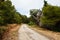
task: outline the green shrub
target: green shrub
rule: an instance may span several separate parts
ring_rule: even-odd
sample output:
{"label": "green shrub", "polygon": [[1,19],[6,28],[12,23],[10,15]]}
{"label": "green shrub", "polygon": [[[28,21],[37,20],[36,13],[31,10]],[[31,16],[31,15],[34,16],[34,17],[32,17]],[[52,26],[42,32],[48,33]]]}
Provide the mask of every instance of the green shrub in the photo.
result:
{"label": "green shrub", "polygon": [[[53,5],[46,4],[46,6],[44,6],[42,10],[43,14],[43,15],[40,19],[43,26],[48,29],[58,31],[60,31],[60,7],[56,6],[51,6]],[[59,25],[59,26],[58,27],[58,25]]]}

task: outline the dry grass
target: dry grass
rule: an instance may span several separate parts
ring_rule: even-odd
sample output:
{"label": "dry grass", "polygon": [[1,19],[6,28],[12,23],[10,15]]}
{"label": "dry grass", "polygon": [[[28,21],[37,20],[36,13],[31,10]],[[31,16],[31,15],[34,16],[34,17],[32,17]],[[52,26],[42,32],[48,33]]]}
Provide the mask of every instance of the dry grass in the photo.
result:
{"label": "dry grass", "polygon": [[55,32],[44,29],[37,26],[31,26],[30,28],[38,32],[39,33],[44,35],[50,38],[53,38],[55,40],[60,40],[60,32]]}
{"label": "dry grass", "polygon": [[18,40],[18,30],[20,26],[19,24],[10,24],[5,27],[0,27],[3,28],[7,28],[5,32],[3,34],[2,40]]}

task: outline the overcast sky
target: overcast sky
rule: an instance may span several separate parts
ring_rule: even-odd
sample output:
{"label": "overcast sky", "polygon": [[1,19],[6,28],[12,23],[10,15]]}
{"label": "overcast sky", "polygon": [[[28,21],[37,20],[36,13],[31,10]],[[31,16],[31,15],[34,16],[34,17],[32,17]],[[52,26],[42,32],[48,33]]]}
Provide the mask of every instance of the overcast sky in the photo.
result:
{"label": "overcast sky", "polygon": [[[13,5],[14,5],[17,11],[24,15],[27,15],[29,18],[29,10],[32,9],[42,9],[44,3],[42,2],[45,0],[11,0]],[[49,4],[54,5],[60,6],[60,1],[58,0],[46,0]]]}

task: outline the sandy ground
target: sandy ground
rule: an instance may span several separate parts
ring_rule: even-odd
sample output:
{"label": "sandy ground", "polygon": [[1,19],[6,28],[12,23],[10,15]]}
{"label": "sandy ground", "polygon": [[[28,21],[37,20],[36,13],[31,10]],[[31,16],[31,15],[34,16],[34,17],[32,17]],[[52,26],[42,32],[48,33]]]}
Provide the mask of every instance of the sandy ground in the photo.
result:
{"label": "sandy ground", "polygon": [[27,27],[29,26],[25,24],[22,24],[21,27],[18,32],[19,32],[19,40],[51,40],[51,39],[41,34],[40,34],[33,30]]}
{"label": "sandy ground", "polygon": [[41,28],[37,26],[32,27],[34,26],[29,27],[33,30],[37,31],[39,33],[51,38],[51,39],[56,40],[60,40],[60,32],[55,32],[44,29]]}
{"label": "sandy ground", "polygon": [[4,34],[3,40],[60,40],[60,32],[55,32],[43,29],[36,26],[35,28],[34,26],[32,27],[25,24],[21,24],[23,25],[15,25],[15,27],[11,26],[11,30],[9,27],[9,30],[5,33]]}
{"label": "sandy ground", "polygon": [[9,29],[5,32],[2,40],[18,40],[18,30],[20,26],[20,25],[13,24],[9,25],[12,27],[8,28]]}

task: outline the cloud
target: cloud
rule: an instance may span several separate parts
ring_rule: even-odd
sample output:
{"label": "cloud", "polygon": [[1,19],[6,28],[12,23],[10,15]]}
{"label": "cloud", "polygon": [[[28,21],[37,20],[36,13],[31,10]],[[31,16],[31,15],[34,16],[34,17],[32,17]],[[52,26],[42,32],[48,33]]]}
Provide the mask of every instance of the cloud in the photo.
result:
{"label": "cloud", "polygon": [[[32,9],[42,9],[43,5],[43,0],[11,0],[13,4],[14,5],[15,5],[16,10],[22,14],[24,15],[31,16],[29,14],[29,10]],[[60,5],[60,1],[58,0],[47,0],[48,3],[54,5],[58,5],[59,6]]]}
{"label": "cloud", "polygon": [[41,8],[43,5],[43,1],[41,0],[11,0],[13,4],[14,5],[15,5],[16,10],[22,14],[25,15],[29,16],[29,10],[32,9],[41,9]]}
{"label": "cloud", "polygon": [[46,0],[49,4],[57,6],[60,6],[60,0]]}

